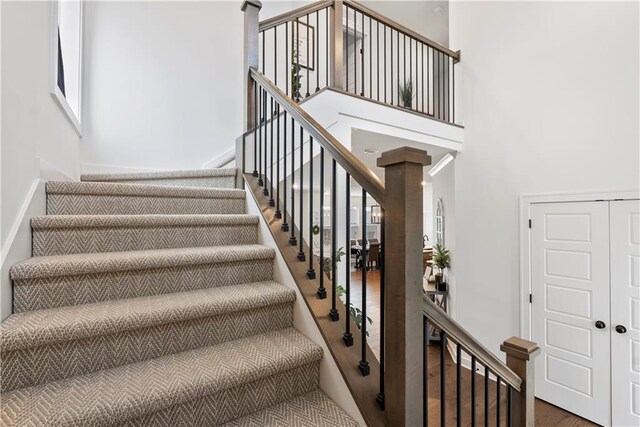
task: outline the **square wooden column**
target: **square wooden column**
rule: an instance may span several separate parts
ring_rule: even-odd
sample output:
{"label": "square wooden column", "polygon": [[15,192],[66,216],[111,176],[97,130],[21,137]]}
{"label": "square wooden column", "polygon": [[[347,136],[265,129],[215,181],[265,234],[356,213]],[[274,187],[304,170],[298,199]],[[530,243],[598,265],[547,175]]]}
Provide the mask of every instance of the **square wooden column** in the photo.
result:
{"label": "square wooden column", "polygon": [[385,168],[385,237],[383,250],[385,255],[384,277],[385,281],[385,343],[385,370],[384,374],[385,382],[384,402],[385,406],[385,426],[422,426],[423,414],[422,378],[424,371],[423,361],[422,258],[423,211],[423,167],[432,163],[426,151],[408,147],[403,147],[383,153],[377,161],[377,166]]}
{"label": "square wooden column", "polygon": [[535,427],[535,413],[534,409],[535,405],[534,384],[534,359],[540,352],[540,348],[536,343],[514,336],[504,341],[500,349],[507,354],[507,366],[515,372],[522,379],[521,392],[512,394],[512,418],[513,426],[518,427]]}

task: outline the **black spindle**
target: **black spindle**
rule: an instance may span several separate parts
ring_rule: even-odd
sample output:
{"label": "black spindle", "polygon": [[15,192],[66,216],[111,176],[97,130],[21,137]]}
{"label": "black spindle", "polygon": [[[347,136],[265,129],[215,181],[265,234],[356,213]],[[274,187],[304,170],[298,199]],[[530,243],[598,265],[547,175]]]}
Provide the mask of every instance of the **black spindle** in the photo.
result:
{"label": "black spindle", "polygon": [[309,138],[309,188],[308,192],[309,196],[309,226],[308,224],[309,232],[308,234],[309,238],[308,246],[309,248],[309,267],[307,271],[307,277],[310,279],[315,279],[316,275],[313,264],[313,234],[314,236],[313,230],[314,226],[313,221],[313,200],[314,196],[313,187],[313,138],[311,135]]}
{"label": "black spindle", "polygon": [[496,385],[496,427],[499,427],[501,423],[500,405],[501,395],[501,385],[500,387],[501,382],[501,378],[497,376]]}
{"label": "black spindle", "polygon": [[380,254],[379,252],[380,270],[380,319],[379,323],[380,337],[380,353],[379,357],[380,373],[380,391],[376,398],[382,410],[384,410],[384,403],[385,383],[384,379],[385,361],[385,336],[384,331],[385,319],[384,314],[385,306],[384,302],[385,294],[385,281],[384,277],[385,273],[385,256],[384,247],[385,241],[384,237],[385,231],[385,213],[383,209],[381,212]]}
{"label": "black spindle", "polygon": [[253,154],[253,159],[254,167],[252,175],[255,177],[258,177],[258,139],[257,141],[259,124],[258,105],[258,89],[257,82],[254,81],[253,90],[254,94],[253,107],[254,112],[253,135],[253,141],[254,145]]}
{"label": "black spindle", "polygon": [[[287,113],[286,109],[283,113],[283,144],[284,152],[282,157],[283,161],[284,180],[283,185],[283,192],[284,192],[282,200],[283,200],[283,222],[281,225],[281,230],[286,233],[289,229],[289,225],[287,221]],[[293,166],[292,168],[292,176],[293,174]]]}
{"label": "black spindle", "polygon": [[297,240],[295,234],[295,122],[293,118],[291,118],[291,197],[290,234],[289,242],[291,246],[297,246]]}
{"label": "black spindle", "polygon": [[350,192],[351,180],[350,175],[346,172],[346,187],[345,191],[346,207],[346,240],[345,247],[346,245],[345,255],[349,261],[346,262],[345,271],[345,332],[343,335],[344,344],[349,347],[353,345],[353,336],[350,331],[351,327],[350,313],[351,307],[351,293],[350,260],[351,246],[350,239],[351,199]]}
{"label": "black spindle", "polygon": [[423,316],[423,343],[422,347],[423,353],[423,379],[422,377],[423,385],[422,389],[423,397],[423,427],[427,427],[428,423],[428,387],[429,369],[428,360],[429,338],[429,331],[428,318],[425,316]]}
{"label": "black spindle", "polygon": [[331,192],[331,259],[331,276],[332,284],[331,307],[329,315],[331,321],[339,321],[339,313],[336,307],[337,299],[337,288],[338,284],[337,275],[337,207],[336,208],[337,194],[336,167],[336,160],[332,158],[332,169]]}
{"label": "black spindle", "polygon": [[309,89],[310,81],[309,75],[310,67],[310,60],[309,55],[310,47],[308,43],[309,43],[309,31],[310,27],[309,20],[309,14],[307,14],[305,18],[306,36],[307,43],[306,54],[306,92],[305,97],[311,96],[310,95]]}
{"label": "black spindle", "polygon": [[264,122],[263,137],[263,154],[264,152],[263,161],[263,195],[268,197],[269,193],[267,182],[268,174],[267,176],[268,166],[268,133],[267,131],[268,123],[267,98],[268,95],[266,90],[263,90],[263,117]]}
{"label": "black spindle", "polygon": [[303,234],[304,226],[304,205],[303,194],[304,172],[304,131],[301,125],[299,128],[300,130],[300,156],[299,177],[300,179],[299,190],[299,250],[297,255],[297,259],[301,262],[304,262],[306,259],[303,246],[304,244]]}
{"label": "black spindle", "polygon": [[276,117],[277,121],[276,144],[276,206],[275,219],[282,219],[282,213],[280,209],[280,151],[280,147],[281,143],[280,138],[280,104],[276,102]]}
{"label": "black spindle", "polygon": [[476,423],[476,362],[476,357],[472,355],[471,362],[471,427],[475,427]]}
{"label": "black spindle", "polygon": [[366,248],[367,238],[367,214],[366,210],[367,202],[366,198],[367,196],[366,190],[362,188],[361,220],[362,228],[361,232],[362,236],[362,252],[360,265],[362,269],[361,306],[361,326],[360,330],[361,334],[361,360],[358,366],[362,375],[365,376],[369,375],[370,371],[370,367],[366,356],[367,344],[367,306],[366,302],[367,290],[367,263],[369,250]]}
{"label": "black spindle", "polygon": [[320,63],[319,65],[319,34],[320,30],[319,19],[319,9],[315,14],[315,19],[317,32],[314,37],[314,41],[315,45],[314,47],[316,56],[315,64],[316,76],[316,85],[315,92],[318,92],[320,90],[319,85]]}
{"label": "black spindle", "polygon": [[264,119],[263,114],[264,114],[262,102],[263,90],[260,86],[259,95],[259,99],[258,106],[259,112],[258,135],[258,185],[263,187],[264,183],[262,171],[262,167],[263,163],[262,158],[262,148],[263,144],[262,140],[263,136],[263,127]]}
{"label": "black spindle", "polygon": [[446,368],[445,364],[446,362],[446,345],[447,337],[444,331],[440,331],[440,392],[441,396],[440,401],[440,408],[441,426],[446,426],[446,382],[445,378]]}
{"label": "black spindle", "polygon": [[319,287],[316,293],[319,299],[326,299],[326,290],[324,286],[324,281],[325,273],[324,268],[325,264],[324,255],[324,148],[320,145],[320,163],[319,167],[320,183],[319,212],[320,213],[319,218],[320,225],[319,226],[320,231],[319,238],[319,250],[320,270]]}
{"label": "black spindle", "polygon": [[456,416],[457,426],[459,427],[462,425],[461,414],[461,369],[462,349],[460,344],[456,344]]}
{"label": "black spindle", "polygon": [[484,392],[484,398],[485,396],[484,405],[484,422],[485,426],[489,426],[489,403],[490,394],[489,383],[490,379],[489,378],[490,374],[489,370],[485,365]]}
{"label": "black spindle", "polygon": [[269,169],[270,193],[270,198],[268,202],[270,207],[274,207],[275,205],[273,186],[274,159],[274,122],[275,118],[273,112],[274,114],[274,102],[273,97],[270,97],[270,112],[269,110],[270,118],[270,162]]}
{"label": "black spindle", "polygon": [[510,427],[512,426],[512,389],[511,385],[507,385],[507,426]]}

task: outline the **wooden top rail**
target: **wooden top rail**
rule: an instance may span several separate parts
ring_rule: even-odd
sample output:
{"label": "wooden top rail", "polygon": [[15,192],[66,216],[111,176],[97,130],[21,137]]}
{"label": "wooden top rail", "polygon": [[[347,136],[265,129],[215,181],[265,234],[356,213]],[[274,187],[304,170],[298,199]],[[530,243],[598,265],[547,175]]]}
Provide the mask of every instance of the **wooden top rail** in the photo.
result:
{"label": "wooden top rail", "polygon": [[425,296],[423,300],[423,311],[431,323],[443,331],[455,342],[461,345],[470,355],[474,356],[493,373],[497,375],[506,383],[513,387],[517,392],[521,392],[522,380],[513,370],[508,367],[488,349],[481,344],[469,333],[443,311],[430,299]]}
{"label": "wooden top rail", "polygon": [[404,26],[373,10],[353,0],[344,0],[344,4],[351,8],[355,9],[371,18],[377,20],[391,28],[396,30],[429,46],[436,50],[441,52],[453,58],[455,63],[460,61],[460,52],[453,51]]}
{"label": "wooden top rail", "polygon": [[332,6],[335,2],[332,0],[322,0],[292,10],[287,12],[265,20],[259,23],[259,31],[261,32],[272,28],[282,24],[296,19],[326,8]]}
{"label": "wooden top rail", "polygon": [[384,184],[380,178],[346,148],[322,126],[316,121],[296,103],[291,100],[284,92],[275,85],[255,67],[251,67],[250,72],[251,77],[263,87],[273,98],[279,104],[322,146],[350,176],[368,192],[381,206],[385,207],[385,189]]}

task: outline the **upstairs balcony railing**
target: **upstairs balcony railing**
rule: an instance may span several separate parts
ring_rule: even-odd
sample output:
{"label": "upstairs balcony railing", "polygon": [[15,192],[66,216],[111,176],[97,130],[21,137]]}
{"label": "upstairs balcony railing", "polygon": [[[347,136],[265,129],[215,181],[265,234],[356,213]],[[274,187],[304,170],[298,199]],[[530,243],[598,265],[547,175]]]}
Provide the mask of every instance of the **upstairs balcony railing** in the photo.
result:
{"label": "upstairs balcony railing", "polygon": [[[260,2],[248,1],[243,5],[245,17],[246,129],[237,148],[236,164],[243,176],[245,185],[258,204],[275,242],[368,426],[471,425],[534,426],[533,357],[539,351],[536,344],[514,337],[505,340],[501,348],[507,355],[505,364],[423,294],[422,245],[423,168],[432,161],[425,151],[404,147],[383,153],[377,163],[385,172],[385,182],[381,180],[300,106],[289,88],[281,88],[258,68],[261,49],[258,16]],[[358,212],[362,242],[367,241],[366,226],[372,219],[367,212],[369,197],[380,207],[380,282],[375,284],[379,291],[370,295],[366,265],[371,251],[362,243],[360,250],[360,277],[354,276],[350,265],[352,218],[352,207]],[[324,11],[340,2],[307,5],[304,15]],[[271,28],[300,20],[293,14],[289,21],[272,20]],[[434,327],[439,333],[439,346],[428,345]],[[374,323],[366,320],[375,311],[380,312]],[[328,234],[328,241],[314,238]]]}
{"label": "upstairs balcony railing", "polygon": [[454,52],[354,1],[320,1],[263,21],[259,25],[259,62],[258,69],[295,101],[299,102],[327,87],[388,105],[406,109],[449,123],[456,123],[456,92],[455,65],[460,59],[460,52]]}

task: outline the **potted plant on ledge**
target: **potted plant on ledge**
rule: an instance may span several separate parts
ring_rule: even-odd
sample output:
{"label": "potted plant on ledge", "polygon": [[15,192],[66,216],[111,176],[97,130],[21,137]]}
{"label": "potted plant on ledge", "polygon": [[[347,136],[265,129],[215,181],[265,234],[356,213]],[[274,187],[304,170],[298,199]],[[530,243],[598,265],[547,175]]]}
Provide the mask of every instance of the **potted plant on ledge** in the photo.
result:
{"label": "potted plant on ledge", "polygon": [[450,255],[449,250],[444,247],[443,245],[438,243],[434,245],[433,250],[433,265],[439,270],[435,275],[436,287],[438,291],[446,291],[447,284],[444,281],[444,269],[450,267]]}

